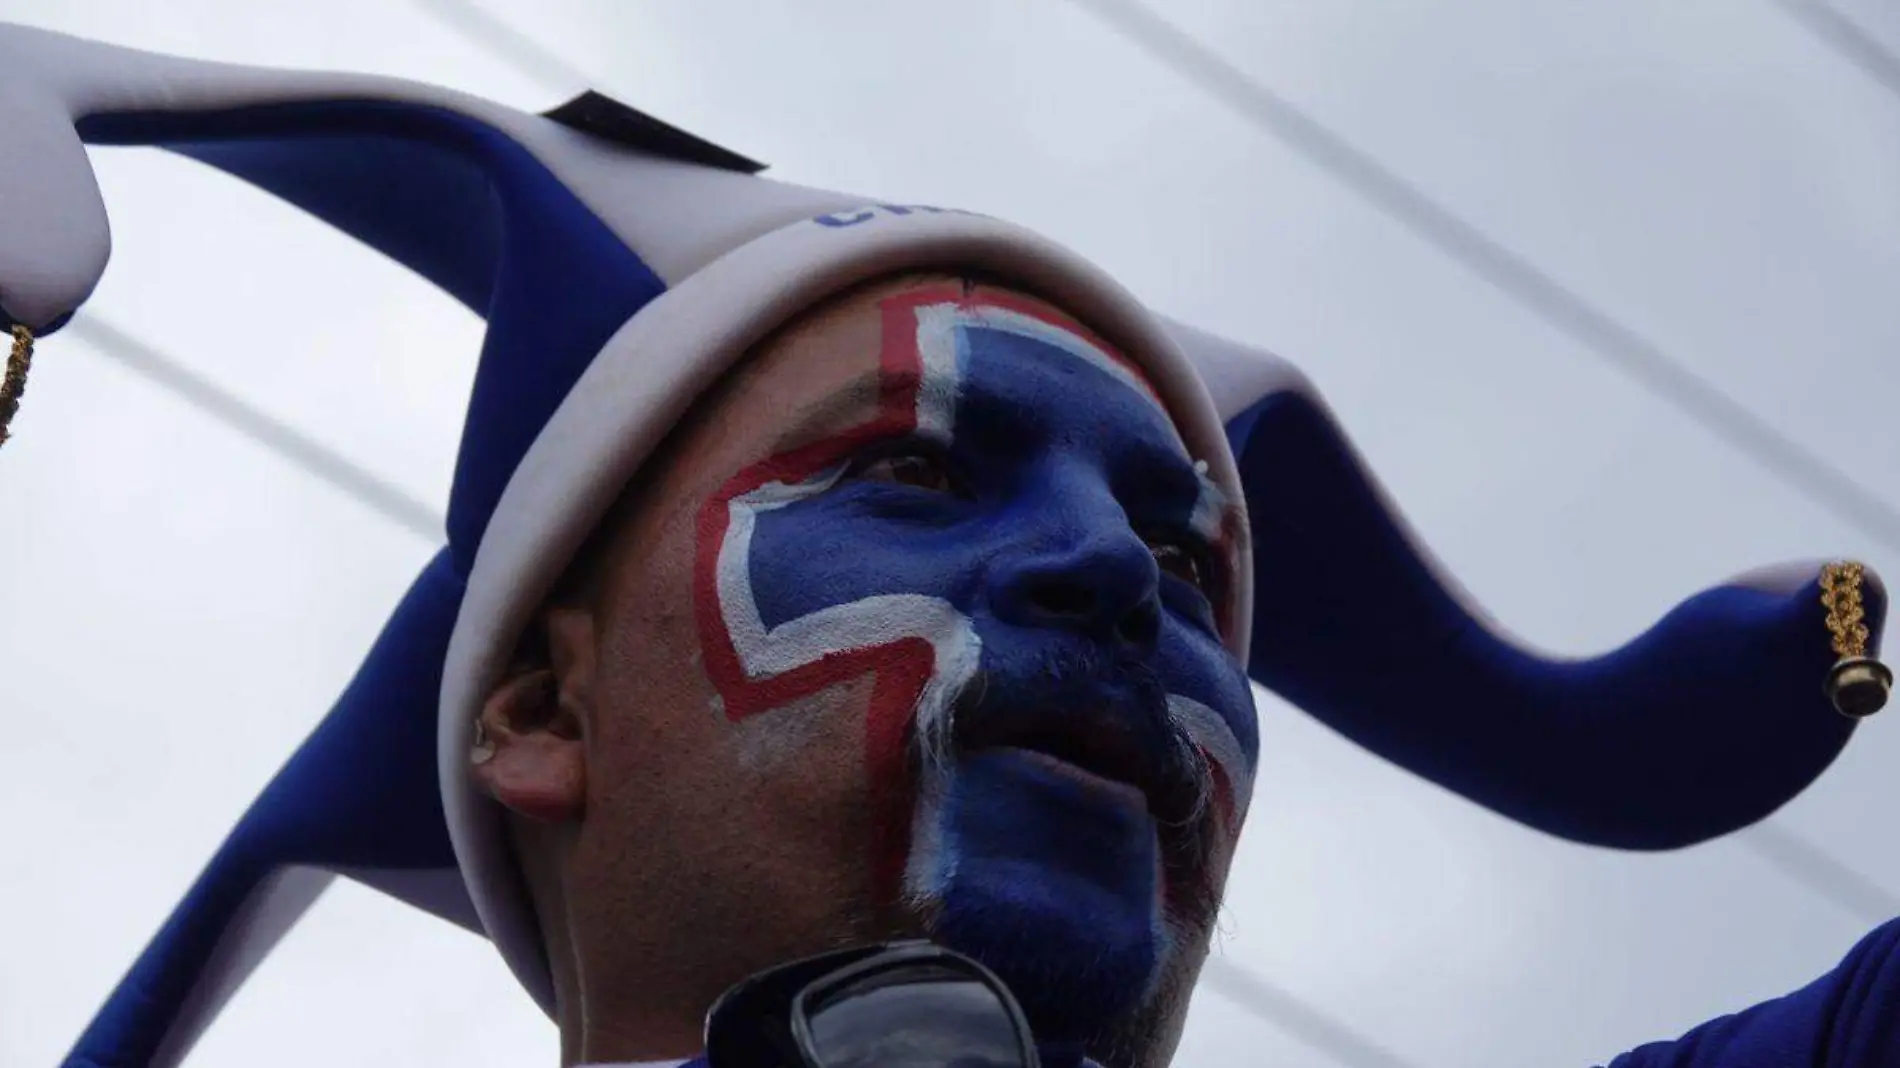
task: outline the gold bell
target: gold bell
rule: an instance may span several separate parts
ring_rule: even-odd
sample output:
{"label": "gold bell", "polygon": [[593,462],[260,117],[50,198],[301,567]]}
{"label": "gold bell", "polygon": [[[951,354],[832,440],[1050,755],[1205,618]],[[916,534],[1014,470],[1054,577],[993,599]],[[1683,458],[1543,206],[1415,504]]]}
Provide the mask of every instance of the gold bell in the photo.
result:
{"label": "gold bell", "polygon": [[1894,675],[1887,666],[1865,654],[1870,632],[1864,621],[1861,587],[1863,568],[1861,564],[1849,561],[1825,565],[1820,580],[1821,600],[1827,611],[1826,624],[1833,638],[1833,650],[1839,658],[1827,676],[1824,689],[1834,707],[1843,715],[1857,719],[1872,715],[1885,706],[1891,691]]}
{"label": "gold bell", "polygon": [[1879,661],[1866,657],[1850,657],[1839,660],[1829,672],[1825,685],[1826,693],[1836,709],[1844,715],[1857,719],[1872,715],[1882,709],[1888,700],[1894,678],[1891,670]]}

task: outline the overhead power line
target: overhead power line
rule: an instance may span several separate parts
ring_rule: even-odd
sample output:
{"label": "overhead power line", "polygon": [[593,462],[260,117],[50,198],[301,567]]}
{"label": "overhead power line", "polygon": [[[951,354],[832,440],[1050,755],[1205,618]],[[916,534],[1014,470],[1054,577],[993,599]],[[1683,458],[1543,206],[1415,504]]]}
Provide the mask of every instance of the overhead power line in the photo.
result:
{"label": "overhead power line", "polygon": [[1776,5],[1805,27],[1838,56],[1873,79],[1891,93],[1900,95],[1900,59],[1849,18],[1819,0],[1772,0]]}
{"label": "overhead power line", "polygon": [[1257,973],[1219,955],[1209,955],[1201,976],[1202,985],[1220,994],[1242,1010],[1271,1020],[1293,1037],[1345,1064],[1361,1068],[1418,1068],[1416,1062],[1405,1059],[1375,1043],[1356,1030],[1314,1009],[1307,1003]]}
{"label": "overhead power line", "polygon": [[[1411,183],[1135,0],[1072,0],[1152,58],[1283,143],[1455,261],[1679,410],[1760,466],[1864,534],[1892,548],[1900,549],[1900,511],[1730,398],[1638,334],[1430,198]],[[1739,839],[1759,857],[1815,892],[1877,923],[1895,915],[1894,898],[1793,830],[1779,825],[1762,825]],[[1900,94],[1900,65],[1832,11],[1801,0],[1776,0],[1851,48]]]}
{"label": "overhead power line", "polygon": [[1782,824],[1764,823],[1739,836],[1738,842],[1798,882],[1821,894],[1862,922],[1878,925],[1900,916],[1900,897],[1858,871],[1844,864],[1827,851]]}
{"label": "overhead power line", "polygon": [[1789,437],[1639,334],[1428,196],[1415,185],[1135,0],[1070,0],[1150,57],[1284,144],[1383,213],[1712,433],[1787,485],[1879,543],[1900,551],[1900,511],[1833,465]]}
{"label": "overhead power line", "polygon": [[92,345],[100,353],[296,467],[347,496],[384,519],[433,543],[444,538],[445,520],[432,509],[326,445],[234,395],[94,313],[84,311],[69,323],[64,331]]}
{"label": "overhead power line", "polygon": [[521,74],[563,92],[574,93],[595,87],[593,78],[561,56],[521,33],[479,5],[468,0],[414,0],[424,13],[482,50],[487,51]]}

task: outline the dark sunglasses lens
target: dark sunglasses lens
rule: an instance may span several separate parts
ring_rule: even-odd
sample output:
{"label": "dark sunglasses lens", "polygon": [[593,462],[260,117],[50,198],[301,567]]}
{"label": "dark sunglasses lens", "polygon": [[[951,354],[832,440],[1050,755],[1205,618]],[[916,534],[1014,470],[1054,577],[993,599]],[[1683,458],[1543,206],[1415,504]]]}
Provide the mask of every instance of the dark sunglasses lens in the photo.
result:
{"label": "dark sunglasses lens", "polygon": [[969,973],[936,965],[921,964],[891,968],[855,979],[806,1003],[807,1021],[816,1060],[824,1068],[1024,1068],[1023,1037],[997,992]]}

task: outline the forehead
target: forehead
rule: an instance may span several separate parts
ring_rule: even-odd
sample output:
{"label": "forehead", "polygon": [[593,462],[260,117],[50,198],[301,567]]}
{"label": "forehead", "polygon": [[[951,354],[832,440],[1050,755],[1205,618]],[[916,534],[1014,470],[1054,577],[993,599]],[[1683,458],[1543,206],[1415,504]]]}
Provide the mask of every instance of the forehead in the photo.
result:
{"label": "forehead", "polygon": [[746,420],[755,430],[823,431],[860,419],[866,407],[888,407],[898,392],[913,395],[915,431],[926,437],[945,437],[958,408],[1024,409],[1015,414],[1045,420],[1060,410],[1088,409],[1100,423],[1113,417],[1186,452],[1179,434],[1156,390],[1138,365],[1056,307],[1016,291],[949,280],[887,283],[860,291],[810,314],[762,346],[743,373],[745,384],[723,415]]}

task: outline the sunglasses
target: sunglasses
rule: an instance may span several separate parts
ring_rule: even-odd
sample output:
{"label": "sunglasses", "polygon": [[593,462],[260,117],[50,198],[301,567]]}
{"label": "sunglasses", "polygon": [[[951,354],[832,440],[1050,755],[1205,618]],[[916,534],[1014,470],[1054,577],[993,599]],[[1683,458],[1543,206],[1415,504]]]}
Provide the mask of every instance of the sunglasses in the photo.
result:
{"label": "sunglasses", "polygon": [[907,941],[853,948],[795,961],[752,976],[723,993],[707,1015],[705,1046],[709,1068],[1040,1068],[1033,1037],[1021,1008],[1001,980],[977,961],[926,941]]}

